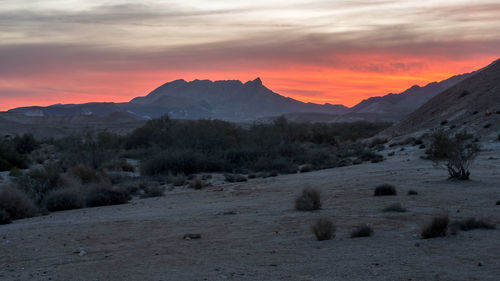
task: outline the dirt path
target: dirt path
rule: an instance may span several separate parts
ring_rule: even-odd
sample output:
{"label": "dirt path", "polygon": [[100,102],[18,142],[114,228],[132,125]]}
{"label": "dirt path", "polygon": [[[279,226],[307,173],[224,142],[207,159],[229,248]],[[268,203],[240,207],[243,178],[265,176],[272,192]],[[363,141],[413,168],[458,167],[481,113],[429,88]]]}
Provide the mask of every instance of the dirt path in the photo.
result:
{"label": "dirt path", "polygon": [[[0,280],[260,280],[500,280],[500,230],[477,230],[443,238],[423,240],[418,237],[421,227],[436,214],[448,213],[452,220],[470,217],[485,217],[500,226],[500,206],[494,205],[500,198],[500,147],[488,144],[472,172],[472,181],[462,183],[446,181],[446,171],[433,168],[430,162],[419,159],[420,152],[411,147],[382,163],[361,165],[265,179],[252,180],[246,183],[226,185],[219,191],[220,187],[212,187],[201,191],[182,189],[167,192],[165,198],[137,199],[126,205],[59,212],[45,216],[22,220],[0,227]],[[293,209],[293,199],[306,186],[320,188],[323,194],[323,209],[315,212],[298,212]],[[322,216],[331,217],[338,228],[335,240],[317,242],[310,229],[312,222]],[[386,197],[373,197],[373,187],[381,183],[392,183],[398,188],[398,196]],[[352,239],[348,237],[353,228],[360,223],[368,223],[374,227],[374,237]],[[409,210],[405,213],[383,213],[381,209],[397,201]],[[202,239],[182,240],[184,233],[201,233]],[[419,192],[417,196],[405,195],[410,188]],[[233,215],[223,213],[235,211]]]}

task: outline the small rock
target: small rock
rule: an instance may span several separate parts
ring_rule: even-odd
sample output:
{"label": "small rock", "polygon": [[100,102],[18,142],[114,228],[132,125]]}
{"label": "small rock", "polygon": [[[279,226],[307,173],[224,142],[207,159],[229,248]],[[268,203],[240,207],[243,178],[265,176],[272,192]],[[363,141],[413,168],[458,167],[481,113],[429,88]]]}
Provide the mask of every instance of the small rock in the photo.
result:
{"label": "small rock", "polygon": [[87,253],[87,252],[83,250],[79,252],[78,255],[79,256],[81,257],[86,255]]}
{"label": "small rock", "polygon": [[419,247],[420,246],[420,242],[419,244],[418,242],[414,244],[415,247]]}
{"label": "small rock", "polygon": [[479,261],[481,262],[478,262],[478,267],[482,267],[484,265],[483,262]]}
{"label": "small rock", "polygon": [[500,201],[498,201],[497,200],[496,205],[500,205]]}
{"label": "small rock", "polygon": [[199,239],[201,238],[201,234],[195,234],[187,233],[189,234],[185,234],[183,237],[183,239],[188,240],[195,239]]}

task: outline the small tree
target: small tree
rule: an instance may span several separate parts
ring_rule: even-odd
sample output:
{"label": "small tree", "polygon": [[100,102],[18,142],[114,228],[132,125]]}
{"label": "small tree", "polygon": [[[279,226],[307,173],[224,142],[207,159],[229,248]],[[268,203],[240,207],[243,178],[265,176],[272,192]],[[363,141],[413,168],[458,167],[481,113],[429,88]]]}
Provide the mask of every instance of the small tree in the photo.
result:
{"label": "small tree", "polygon": [[458,133],[454,136],[450,136],[447,132],[440,130],[431,135],[430,157],[437,165],[444,162],[451,179],[468,180],[470,175],[469,169],[480,150],[478,145],[472,142],[473,136],[464,131]]}

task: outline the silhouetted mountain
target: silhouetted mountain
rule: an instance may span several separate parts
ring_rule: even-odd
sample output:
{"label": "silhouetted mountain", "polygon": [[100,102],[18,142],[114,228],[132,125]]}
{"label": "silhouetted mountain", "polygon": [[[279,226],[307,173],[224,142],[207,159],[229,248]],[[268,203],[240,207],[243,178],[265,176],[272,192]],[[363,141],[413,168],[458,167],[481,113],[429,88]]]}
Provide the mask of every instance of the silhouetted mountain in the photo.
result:
{"label": "silhouetted mountain", "polygon": [[441,92],[464,80],[474,74],[474,72],[454,76],[443,81],[430,83],[423,87],[415,85],[399,94],[390,94],[380,97],[372,97],[364,100],[352,108],[348,113],[377,113],[381,115],[385,115],[391,119],[398,120],[409,114],[429,100]]}
{"label": "silhouetted mountain", "polygon": [[383,134],[394,136],[416,133],[430,132],[431,130],[441,128],[455,130],[461,130],[465,129],[469,132],[483,136],[498,138],[498,133],[500,130],[500,60],[497,60],[488,66],[476,72],[468,78],[448,89],[431,99],[399,123],[386,130]]}
{"label": "silhouetted mountain", "polygon": [[335,114],[343,114],[348,110],[344,105],[339,105],[306,103],[279,95],[264,86],[258,77],[257,79],[243,83],[236,80],[222,81],[196,80],[189,82],[178,80],[167,83],[159,87],[146,96],[134,98],[129,103],[92,103],[72,105],[55,105],[47,107],[27,107],[17,108],[9,111],[32,116],[53,116],[94,115],[103,116],[115,112],[127,112],[141,119],[153,118],[167,114],[173,118],[188,119],[211,118],[223,119],[233,121],[249,121],[268,116],[272,116],[296,112],[313,112]]}

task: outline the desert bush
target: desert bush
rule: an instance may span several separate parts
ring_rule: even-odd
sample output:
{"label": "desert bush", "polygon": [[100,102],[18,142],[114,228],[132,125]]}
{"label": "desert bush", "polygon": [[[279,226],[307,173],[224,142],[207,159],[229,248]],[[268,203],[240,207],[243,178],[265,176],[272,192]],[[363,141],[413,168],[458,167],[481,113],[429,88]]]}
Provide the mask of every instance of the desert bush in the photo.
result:
{"label": "desert bush", "polygon": [[2,209],[0,209],[0,225],[4,224],[8,224],[11,223],[11,219],[9,213]]}
{"label": "desert bush", "polygon": [[9,214],[10,219],[14,220],[19,219],[35,216],[37,212],[37,208],[35,204],[25,193],[18,189],[6,186],[0,189],[0,209],[3,210]]}
{"label": "desert bush", "polygon": [[393,196],[397,195],[397,193],[396,189],[393,185],[387,184],[384,184],[377,186],[374,191],[374,196]]}
{"label": "desert bush", "polygon": [[15,167],[23,169],[27,168],[29,163],[27,156],[18,152],[15,142],[11,139],[5,138],[0,140],[0,171],[8,171]]}
{"label": "desert bush", "polygon": [[408,195],[418,195],[418,192],[414,190],[409,190],[408,193]]}
{"label": "desert bush", "polygon": [[44,201],[44,205],[47,210],[51,212],[83,208],[85,204],[85,199],[82,193],[79,189],[73,188],[63,188],[65,189],[60,189],[52,191],[45,197]]}
{"label": "desert bush", "polygon": [[175,186],[182,186],[186,184],[186,178],[184,174],[179,174],[175,175],[171,173],[170,173],[168,177],[168,181],[174,185]]}
{"label": "desert bush", "polygon": [[14,143],[16,148],[16,151],[21,154],[28,154],[32,152],[34,150],[39,147],[39,144],[35,139],[32,134],[23,134],[25,135],[21,136],[16,135],[13,140]]}
{"label": "desert bush", "polygon": [[199,190],[206,186],[206,183],[199,177],[195,177],[194,179],[190,181],[189,186],[191,188]]}
{"label": "desert bush", "polygon": [[243,182],[247,181],[247,178],[244,176],[239,174],[235,174],[227,173],[223,175],[226,182]]}
{"label": "desert bush", "polygon": [[157,197],[164,196],[165,190],[164,186],[162,186],[158,184],[148,184],[141,189],[143,189],[143,193],[141,196],[142,198]]}
{"label": "desert bush", "polygon": [[84,184],[86,184],[99,181],[99,176],[98,172],[94,169],[90,167],[82,165],[77,165],[79,166],[74,167],[69,170],[70,174],[71,174],[77,178]]}
{"label": "desert bush", "polygon": [[496,229],[496,225],[493,224],[485,220],[481,219],[472,218],[468,218],[468,219],[451,223],[450,226],[454,228],[459,229],[463,231],[468,231],[478,229],[485,229],[489,230]]}
{"label": "desert bush", "polygon": [[383,209],[383,212],[406,212],[407,210],[399,203],[395,203]]}
{"label": "desert bush", "polygon": [[50,191],[58,188],[58,182],[60,178],[60,167],[58,163],[53,162],[45,164],[43,167],[29,170],[29,171],[16,179],[17,186],[29,196],[39,205],[43,200],[45,195]]}
{"label": "desert bush", "polygon": [[127,203],[130,199],[130,194],[127,189],[123,188],[114,188],[108,185],[104,184],[95,184],[89,188],[86,193],[85,199],[87,207],[96,207],[101,206],[122,204]]}
{"label": "desert bush", "polygon": [[304,188],[302,191],[301,195],[296,198],[295,203],[295,207],[297,210],[304,211],[309,211],[316,210],[320,209],[322,204],[321,199],[321,195],[319,190],[312,188]]}
{"label": "desert bush", "polygon": [[104,164],[104,167],[109,170],[118,171],[130,172],[134,172],[135,170],[134,166],[127,162],[126,160],[122,159],[120,160],[115,160]]}
{"label": "desert bush", "polygon": [[304,164],[306,165],[302,165],[300,168],[300,173],[304,173],[311,172],[313,170],[313,166],[310,164]]}
{"label": "desert bush", "polygon": [[249,173],[248,175],[248,179],[254,179],[258,176],[254,173]]}
{"label": "desert bush", "polygon": [[9,176],[14,177],[19,177],[23,175],[23,173],[19,168],[15,167],[14,167],[10,170],[9,175]]}
{"label": "desert bush", "polygon": [[432,221],[426,226],[422,229],[421,233],[421,237],[424,239],[434,238],[439,237],[443,237],[447,235],[449,220],[448,216],[444,215],[442,216],[434,217]]}
{"label": "desert bush", "polygon": [[479,153],[479,146],[471,141],[472,135],[466,133],[465,131],[458,133],[454,136],[450,136],[447,132],[440,130],[431,135],[431,145],[429,149],[428,154],[435,164],[438,164],[444,161],[450,177],[453,179],[468,180],[470,176],[469,170],[474,160]]}
{"label": "desert bush", "polygon": [[329,240],[335,237],[335,227],[333,223],[330,219],[326,218],[320,218],[313,224],[312,229],[318,241]]}
{"label": "desert bush", "polygon": [[367,237],[372,236],[374,232],[372,227],[368,225],[364,224],[358,226],[355,230],[351,232],[350,237],[352,238]]}

